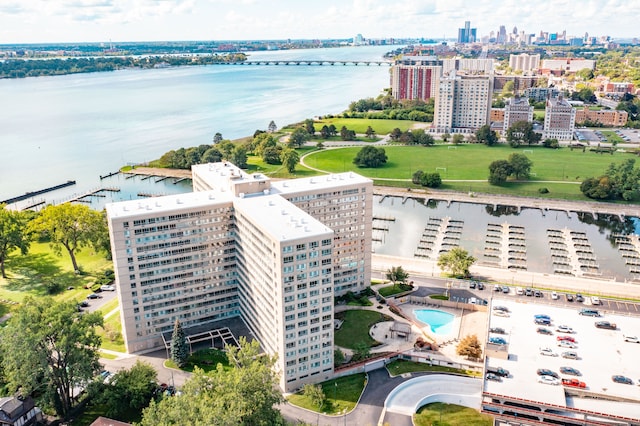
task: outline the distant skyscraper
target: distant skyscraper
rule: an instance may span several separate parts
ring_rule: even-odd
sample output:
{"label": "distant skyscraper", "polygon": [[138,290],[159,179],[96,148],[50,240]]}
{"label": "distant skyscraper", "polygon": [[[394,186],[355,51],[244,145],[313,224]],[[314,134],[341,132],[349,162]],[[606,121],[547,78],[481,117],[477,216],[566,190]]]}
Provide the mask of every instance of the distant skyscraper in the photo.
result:
{"label": "distant skyscraper", "polygon": [[459,28],[458,33],[458,43],[472,43],[476,41],[477,37],[477,32],[476,28],[470,28],[470,21],[465,21],[465,28]]}
{"label": "distant skyscraper", "polygon": [[496,42],[499,44],[505,44],[507,40],[507,36],[506,29],[504,25],[501,25],[498,33],[496,38]]}

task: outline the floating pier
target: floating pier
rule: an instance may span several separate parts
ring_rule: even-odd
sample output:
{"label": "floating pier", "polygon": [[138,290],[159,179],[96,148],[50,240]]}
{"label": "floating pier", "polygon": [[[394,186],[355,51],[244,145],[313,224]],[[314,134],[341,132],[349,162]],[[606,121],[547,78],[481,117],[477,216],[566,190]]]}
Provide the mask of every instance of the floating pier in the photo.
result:
{"label": "floating pier", "polygon": [[75,180],[69,180],[67,182],[50,187],[35,191],[30,192],[26,192],[25,194],[15,197],[0,201],[0,204],[10,204],[28,199],[33,197],[39,195],[57,190],[63,188],[77,184]]}

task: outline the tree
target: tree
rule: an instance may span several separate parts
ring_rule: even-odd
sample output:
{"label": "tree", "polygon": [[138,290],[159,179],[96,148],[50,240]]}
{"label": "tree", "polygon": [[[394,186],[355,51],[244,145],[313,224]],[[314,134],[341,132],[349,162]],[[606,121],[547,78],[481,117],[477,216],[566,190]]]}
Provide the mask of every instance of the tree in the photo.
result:
{"label": "tree", "polygon": [[176,319],[172,335],[171,346],[171,360],[179,367],[183,367],[186,363],[189,356],[189,348],[184,331],[178,319]]}
{"label": "tree", "polygon": [[421,145],[426,146],[434,145],[435,141],[433,137],[422,129],[416,129],[411,132],[412,138],[414,143]]}
{"label": "tree", "polygon": [[542,143],[544,147],[549,148],[555,149],[559,148],[559,143],[557,139],[555,138],[546,138]]}
{"label": "tree", "polygon": [[318,411],[321,411],[323,405],[324,405],[326,398],[321,385],[305,384],[302,391],[303,395],[311,400],[311,402],[314,406],[318,408]]}
{"label": "tree", "polygon": [[588,197],[596,199],[606,199],[632,201],[640,198],[640,168],[634,168],[635,163],[635,159],[628,159],[617,165],[614,163],[610,164],[604,175],[597,178],[591,177],[582,182],[581,187],[581,192]]}
{"label": "tree", "polygon": [[4,329],[0,331],[0,349],[4,372],[8,380],[12,392],[20,388],[23,394],[30,394],[37,389],[43,404],[53,406],[59,415],[66,416],[74,404],[74,388],[86,386],[100,369],[98,350],[102,341],[96,332],[96,327],[103,325],[103,318],[101,312],[79,313],[75,302],[58,302],[48,297],[26,297],[20,310],[16,310]]}
{"label": "tree", "polygon": [[213,143],[214,145],[220,143],[223,139],[222,133],[216,132],[213,138]]}
{"label": "tree", "polygon": [[386,278],[391,281],[395,284],[399,282],[405,284],[410,275],[400,265],[396,267],[392,267],[386,271]]}
{"label": "tree", "polygon": [[5,267],[5,261],[13,251],[19,249],[22,255],[28,254],[31,239],[27,224],[27,215],[23,212],[8,210],[4,204],[0,204],[0,273],[3,278],[7,278]]}
{"label": "tree", "polygon": [[288,143],[290,147],[300,147],[304,145],[304,143],[310,139],[310,134],[303,128],[299,127],[299,128],[294,129],[294,131],[290,134]]}
{"label": "tree", "polygon": [[256,156],[264,157],[264,152],[267,148],[272,147],[277,147],[277,142],[273,135],[266,133],[262,133],[253,138],[252,146],[253,144],[253,151]]}
{"label": "tree", "polygon": [[451,136],[450,133],[446,132],[441,135],[441,137],[442,141],[446,143]]}
{"label": "tree", "polygon": [[131,410],[139,412],[148,405],[157,387],[157,372],[151,365],[137,360],[135,364],[128,370],[121,370],[115,373],[108,384],[102,384],[96,397],[99,402],[106,405],[106,415],[113,418],[121,418],[126,412]]}
{"label": "tree", "polygon": [[492,146],[498,143],[498,137],[495,131],[493,131],[489,125],[482,125],[476,132],[476,137],[478,142],[483,143],[488,146]]}
{"label": "tree", "polygon": [[349,129],[345,126],[343,126],[340,131],[341,139],[345,141],[351,141],[356,139],[356,135],[355,131]]}
{"label": "tree", "polygon": [[420,184],[423,186],[431,188],[436,188],[442,185],[442,181],[441,177],[439,173],[435,172],[436,173],[425,173],[421,178]]}
{"label": "tree", "polygon": [[324,139],[328,139],[331,135],[329,128],[327,125],[325,125],[321,128],[320,133],[322,138]]}
{"label": "tree", "polygon": [[369,167],[373,168],[378,167],[384,164],[388,159],[384,149],[382,148],[377,148],[373,146],[365,146],[359,151],[353,161],[358,167]]}
{"label": "tree", "polygon": [[48,237],[53,249],[56,254],[61,255],[62,247],[66,250],[71,259],[74,271],[80,272],[75,255],[83,248],[94,243],[96,235],[100,235],[107,226],[103,216],[98,212],[91,209],[85,205],[78,205],[70,203],[57,205],[48,205],[31,223],[31,229],[44,234]]}
{"label": "tree", "polygon": [[312,137],[315,135],[315,131],[314,122],[312,119],[306,119],[304,122],[304,128],[309,136]]}
{"label": "tree", "polygon": [[334,124],[330,124],[329,127],[328,126],[330,136],[336,136],[337,134],[337,129]]}
{"label": "tree", "polygon": [[245,147],[241,145],[236,145],[231,153],[229,160],[231,162],[239,168],[247,168],[247,151]]}
{"label": "tree", "polygon": [[336,347],[336,349],[334,351],[334,365],[338,366],[344,363],[345,361],[345,355],[342,351],[341,349]]}
{"label": "tree", "polygon": [[289,173],[294,173],[296,165],[299,163],[299,154],[295,150],[291,149],[284,149],[281,154],[281,162],[286,168]]}
{"label": "tree", "polygon": [[502,91],[502,96],[508,98],[513,97],[515,86],[515,85],[514,81],[510,80],[504,84]]}
{"label": "tree", "polygon": [[452,140],[453,145],[458,145],[464,142],[464,136],[461,134],[457,133],[453,135]]}
{"label": "tree", "polygon": [[438,266],[443,269],[450,271],[453,276],[460,277],[469,277],[469,269],[477,259],[467,253],[467,251],[460,247],[453,247],[451,250],[440,255],[438,259]]}
{"label": "tree", "polygon": [[476,360],[481,358],[483,350],[481,345],[476,335],[468,335],[463,338],[462,339],[457,346],[456,353],[461,356]]}
{"label": "tree", "polygon": [[394,128],[390,134],[390,137],[393,141],[397,141],[403,133],[399,128]]}
{"label": "tree", "polygon": [[371,354],[371,347],[366,343],[361,341],[354,344],[352,361],[359,361],[367,359]]}
{"label": "tree", "polygon": [[371,139],[375,138],[375,134],[376,134],[375,130],[370,126],[368,126],[365,133],[368,138]]}
{"label": "tree", "polygon": [[276,123],[272,120],[269,124],[268,127],[268,131],[269,133],[273,133],[278,130],[277,129]]}
{"label": "tree", "polygon": [[417,185],[421,184],[422,176],[423,178],[424,173],[422,170],[418,170],[412,174],[412,183],[417,184]]}
{"label": "tree", "polygon": [[217,147],[220,151],[222,155],[223,159],[230,161],[231,161],[232,155],[236,147],[236,144],[229,140],[222,140],[217,146]]}
{"label": "tree", "polygon": [[211,163],[220,162],[222,159],[222,154],[217,148],[213,147],[209,149],[203,154],[203,155],[201,159],[203,163]]}
{"label": "tree", "polygon": [[496,160],[491,163],[489,167],[490,174],[488,180],[491,185],[499,185],[505,182],[509,176],[513,173],[512,165],[506,160]]}
{"label": "tree", "polygon": [[247,342],[246,338],[240,337],[240,347],[226,346],[228,358],[234,367],[226,372],[220,364],[215,374],[207,375],[200,369],[196,368],[193,375],[185,384],[179,397],[165,398],[158,402],[151,401],[150,406],[143,410],[142,426],[166,426],[180,424],[205,425],[283,425],[283,419],[275,406],[284,401],[277,387],[277,376],[273,369],[276,360],[274,356],[261,355],[258,341]]}
{"label": "tree", "polygon": [[518,121],[508,128],[506,134],[506,138],[510,146],[517,147],[525,143],[529,145],[535,144],[539,142],[541,138],[541,134],[534,132],[532,123],[527,121]]}
{"label": "tree", "polygon": [[531,160],[527,159],[529,158],[523,154],[513,153],[509,155],[508,160],[511,166],[512,172],[516,179],[528,179],[530,175],[530,171],[533,164]]}
{"label": "tree", "polygon": [[279,164],[281,157],[281,153],[283,149],[281,146],[271,146],[264,149],[262,156],[263,160],[268,164]]}

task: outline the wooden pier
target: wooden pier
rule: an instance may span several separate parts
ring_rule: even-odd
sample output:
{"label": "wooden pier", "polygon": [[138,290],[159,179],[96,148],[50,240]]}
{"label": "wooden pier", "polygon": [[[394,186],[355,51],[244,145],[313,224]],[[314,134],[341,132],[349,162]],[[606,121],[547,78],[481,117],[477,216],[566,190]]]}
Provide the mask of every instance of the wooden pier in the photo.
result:
{"label": "wooden pier", "polygon": [[117,171],[116,172],[112,172],[108,173],[105,175],[101,175],[99,176],[100,180],[102,180],[118,174],[121,172]]}
{"label": "wooden pier", "polygon": [[90,203],[90,201],[84,199],[92,196],[105,197],[101,192],[120,192],[120,188],[116,187],[100,187],[88,191],[84,193],[74,197],[64,202],[79,202]]}

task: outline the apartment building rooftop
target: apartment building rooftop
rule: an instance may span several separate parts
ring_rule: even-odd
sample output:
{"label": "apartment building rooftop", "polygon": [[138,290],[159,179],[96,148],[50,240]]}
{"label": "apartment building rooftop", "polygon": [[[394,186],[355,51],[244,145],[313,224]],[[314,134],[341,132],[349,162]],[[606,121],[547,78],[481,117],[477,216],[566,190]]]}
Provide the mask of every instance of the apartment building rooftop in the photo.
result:
{"label": "apartment building rooftop", "polygon": [[273,193],[277,193],[286,194],[311,190],[335,188],[341,186],[364,184],[369,183],[370,179],[352,172],[341,173],[283,181],[276,181],[271,183],[271,188]]}
{"label": "apartment building rooftop", "polygon": [[237,214],[241,214],[250,215],[253,223],[257,226],[274,241],[285,241],[298,239],[302,237],[330,233],[334,232],[331,229],[279,195],[264,195],[266,196],[239,198],[234,200],[234,207]]}

